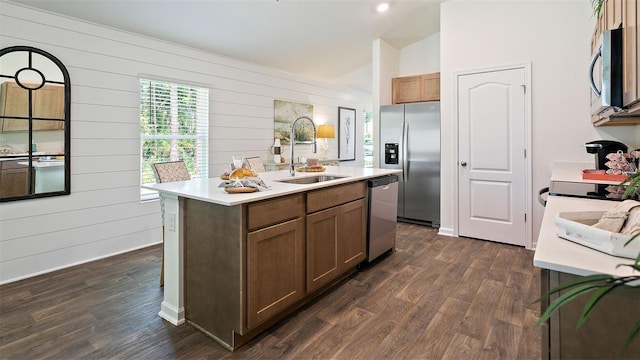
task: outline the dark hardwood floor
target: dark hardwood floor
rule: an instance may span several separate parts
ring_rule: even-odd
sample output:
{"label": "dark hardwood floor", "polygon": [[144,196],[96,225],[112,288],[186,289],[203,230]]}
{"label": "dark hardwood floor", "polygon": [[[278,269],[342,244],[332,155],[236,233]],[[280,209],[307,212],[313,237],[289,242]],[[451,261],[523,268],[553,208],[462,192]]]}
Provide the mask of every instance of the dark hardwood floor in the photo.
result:
{"label": "dark hardwood floor", "polygon": [[539,295],[540,271],[532,266],[533,252],[517,247],[478,240],[437,236],[437,230],[417,225],[398,224],[397,249],[373,266],[367,266],[332,291],[298,311],[233,353],[188,325],[172,326],[157,315],[162,297],[162,289],[159,285],[161,247],[156,246],[5,285],[0,287],[0,359],[174,359],[285,359],[540,359],[541,330],[532,328],[539,315],[539,304],[530,304]]}

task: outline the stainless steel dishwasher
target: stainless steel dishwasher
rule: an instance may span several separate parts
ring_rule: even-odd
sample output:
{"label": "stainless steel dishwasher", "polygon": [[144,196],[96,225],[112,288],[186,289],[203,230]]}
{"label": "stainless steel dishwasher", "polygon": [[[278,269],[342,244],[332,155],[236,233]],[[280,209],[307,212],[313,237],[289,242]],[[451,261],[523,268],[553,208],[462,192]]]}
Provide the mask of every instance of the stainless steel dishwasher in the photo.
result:
{"label": "stainless steel dishwasher", "polygon": [[371,261],[388,251],[395,248],[396,238],[397,207],[398,201],[398,175],[390,175],[368,180],[368,208],[367,231],[367,261]]}

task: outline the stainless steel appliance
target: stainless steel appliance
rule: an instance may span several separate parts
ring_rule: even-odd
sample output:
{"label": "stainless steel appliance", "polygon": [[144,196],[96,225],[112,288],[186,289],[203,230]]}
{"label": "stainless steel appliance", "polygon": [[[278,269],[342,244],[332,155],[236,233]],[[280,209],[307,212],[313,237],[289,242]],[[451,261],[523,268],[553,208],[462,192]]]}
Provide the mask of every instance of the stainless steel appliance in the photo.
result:
{"label": "stainless steel appliance", "polygon": [[591,97],[591,111],[592,115],[599,115],[603,117],[607,117],[618,112],[623,112],[623,52],[622,29],[615,29],[603,31],[599,40],[599,45],[592,56],[590,68],[590,85],[592,90]]}
{"label": "stainless steel appliance", "polygon": [[368,180],[368,215],[367,228],[367,261],[371,261],[378,257],[384,253],[395,248],[398,195],[398,177],[395,175],[392,175]]}
{"label": "stainless steel appliance", "polygon": [[616,141],[608,140],[597,140],[595,141],[587,142],[585,145],[586,152],[591,154],[595,154],[595,165],[596,165],[595,169],[607,169],[609,168],[605,165],[608,160],[606,156],[611,153],[615,153],[620,150],[627,153],[628,147],[624,144]]}
{"label": "stainless steel appliance", "polygon": [[398,195],[398,220],[430,225],[438,228],[440,224],[440,102],[423,102],[416,103],[382,106],[380,110],[380,167],[388,169],[399,169],[403,171],[399,178]]}

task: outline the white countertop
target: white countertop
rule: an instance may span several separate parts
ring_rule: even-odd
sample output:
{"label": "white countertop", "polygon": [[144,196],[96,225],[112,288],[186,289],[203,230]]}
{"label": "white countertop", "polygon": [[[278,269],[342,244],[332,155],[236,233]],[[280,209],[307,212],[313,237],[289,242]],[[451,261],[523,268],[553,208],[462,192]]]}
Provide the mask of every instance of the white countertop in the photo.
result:
{"label": "white countertop", "polygon": [[546,205],[534,258],[534,265],[538,267],[582,276],[600,273],[618,276],[626,276],[638,273],[627,267],[616,267],[620,264],[632,264],[634,260],[609,255],[556,236],[556,226],[554,222],[556,216],[559,212],[570,211],[606,211],[616,206],[620,202],[555,196],[549,196]]}
{"label": "white countertop", "polygon": [[[38,161],[33,161],[32,163],[32,167],[37,169],[42,168],[59,167],[64,166],[64,160],[57,160],[53,161],[42,161],[44,162]],[[28,161],[26,162],[20,162],[17,164],[24,165],[29,165]]]}
{"label": "white countertop", "polygon": [[401,170],[330,166],[325,166],[326,171],[313,173],[296,172],[295,178],[323,175],[347,176],[343,178],[312,184],[292,184],[274,181],[275,180],[291,178],[289,170],[285,170],[259,173],[259,177],[272,189],[265,191],[259,191],[252,193],[246,193],[230,194],[218,186],[223,181],[218,177],[148,185],[142,187],[161,192],[227,206],[232,206],[311,190],[386,175],[401,173]]}
{"label": "white countertop", "polygon": [[562,182],[574,182],[594,184],[611,184],[616,185],[620,183],[620,181],[612,181],[585,179],[582,178],[582,171],[585,169],[595,169],[594,163],[580,162],[554,162],[552,168],[551,181]]}

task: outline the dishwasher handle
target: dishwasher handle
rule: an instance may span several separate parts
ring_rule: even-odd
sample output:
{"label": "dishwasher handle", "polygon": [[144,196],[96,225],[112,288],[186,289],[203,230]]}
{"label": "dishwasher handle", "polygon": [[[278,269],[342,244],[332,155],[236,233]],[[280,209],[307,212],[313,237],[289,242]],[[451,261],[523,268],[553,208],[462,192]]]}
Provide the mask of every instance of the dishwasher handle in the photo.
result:
{"label": "dishwasher handle", "polygon": [[385,189],[389,187],[389,184],[396,182],[398,182],[398,176],[396,175],[390,175],[367,180],[369,181],[368,182],[368,186],[371,188],[375,187],[386,186],[386,188]]}

